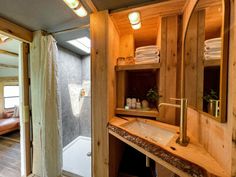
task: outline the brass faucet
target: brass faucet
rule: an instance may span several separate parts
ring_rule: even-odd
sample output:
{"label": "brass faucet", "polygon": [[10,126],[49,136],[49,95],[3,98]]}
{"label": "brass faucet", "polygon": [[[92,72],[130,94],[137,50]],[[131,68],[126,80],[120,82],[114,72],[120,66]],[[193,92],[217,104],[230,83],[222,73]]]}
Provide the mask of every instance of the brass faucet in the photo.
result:
{"label": "brass faucet", "polygon": [[180,135],[176,141],[179,144],[183,146],[187,146],[189,142],[189,137],[187,137],[187,114],[188,100],[185,98],[178,99],[174,98],[169,98],[172,100],[180,101],[180,104],[165,103],[161,103],[157,106],[160,108],[162,106],[169,106],[173,107],[180,108]]}

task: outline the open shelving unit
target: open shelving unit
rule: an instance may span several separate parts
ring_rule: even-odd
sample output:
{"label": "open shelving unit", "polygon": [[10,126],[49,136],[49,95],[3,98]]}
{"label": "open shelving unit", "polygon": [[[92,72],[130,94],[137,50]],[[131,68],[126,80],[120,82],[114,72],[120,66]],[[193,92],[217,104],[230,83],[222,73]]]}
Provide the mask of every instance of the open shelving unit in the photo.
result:
{"label": "open shelving unit", "polygon": [[151,63],[149,64],[141,64],[121,65],[117,65],[115,66],[117,81],[117,105],[115,111],[116,115],[121,115],[136,116],[154,118],[158,117],[158,112],[156,108],[142,109],[124,109],[126,100],[126,98],[136,98],[141,100],[146,99],[146,94],[149,89],[154,87],[158,88],[159,82],[159,75],[160,63]]}
{"label": "open shelving unit", "polygon": [[151,110],[137,109],[131,109],[127,110],[123,108],[116,108],[115,113],[119,115],[126,115],[135,116],[150,117],[158,117],[159,113],[158,112],[155,108],[149,109]]}
{"label": "open shelving unit", "polygon": [[211,67],[220,66],[221,62],[220,64],[221,60],[217,59],[218,60],[204,60],[204,67]]}
{"label": "open shelving unit", "polygon": [[116,65],[115,68],[116,71],[121,71],[136,70],[140,70],[155,69],[159,69],[160,67],[160,63],[151,63],[149,64],[140,64],[124,65]]}

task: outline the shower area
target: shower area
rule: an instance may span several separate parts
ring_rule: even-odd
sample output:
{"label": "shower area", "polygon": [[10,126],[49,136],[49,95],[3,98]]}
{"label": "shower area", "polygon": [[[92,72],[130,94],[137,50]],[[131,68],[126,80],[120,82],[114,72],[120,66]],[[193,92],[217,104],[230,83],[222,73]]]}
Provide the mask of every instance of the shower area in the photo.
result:
{"label": "shower area", "polygon": [[91,177],[91,101],[90,68],[90,55],[84,56],[80,56],[62,47],[58,46],[58,53],[59,51],[58,62],[59,94],[61,102],[61,107],[62,131],[63,153],[63,171],[66,175],[70,176],[87,177]]}

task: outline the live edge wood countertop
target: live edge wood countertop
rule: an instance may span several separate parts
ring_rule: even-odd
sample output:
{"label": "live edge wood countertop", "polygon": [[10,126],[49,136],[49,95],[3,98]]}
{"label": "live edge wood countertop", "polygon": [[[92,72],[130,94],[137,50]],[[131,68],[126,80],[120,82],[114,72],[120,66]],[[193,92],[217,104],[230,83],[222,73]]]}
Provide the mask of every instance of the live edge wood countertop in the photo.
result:
{"label": "live edge wood countertop", "polygon": [[161,145],[156,141],[149,138],[143,137],[140,136],[133,131],[132,132],[122,126],[122,125],[134,120],[137,118],[131,118],[125,117],[124,119],[115,117],[109,121],[108,128],[110,134],[111,134],[120,140],[136,149],[152,159],[158,163],[164,166],[178,175],[182,177],[183,176],[203,177],[208,176],[214,176],[227,177],[229,176],[224,170],[210,154],[204,149],[202,145],[195,141],[193,137],[190,136],[190,142],[187,147],[183,147],[176,143],[178,136],[179,127],[174,126],[159,122],[151,120],[143,119],[138,119],[171,131],[176,133],[167,145]]}

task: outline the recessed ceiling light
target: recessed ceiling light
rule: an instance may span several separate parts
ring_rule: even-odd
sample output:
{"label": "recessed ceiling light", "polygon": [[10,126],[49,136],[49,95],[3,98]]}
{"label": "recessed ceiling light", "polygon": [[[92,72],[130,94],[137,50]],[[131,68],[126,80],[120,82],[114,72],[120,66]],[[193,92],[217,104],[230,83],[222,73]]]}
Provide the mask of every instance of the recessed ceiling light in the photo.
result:
{"label": "recessed ceiling light", "polygon": [[90,53],[91,43],[90,39],[87,37],[83,37],[81,38],[76,39],[68,41],[67,42],[69,43],[77,48],[78,48],[83,51],[89,54]]}

